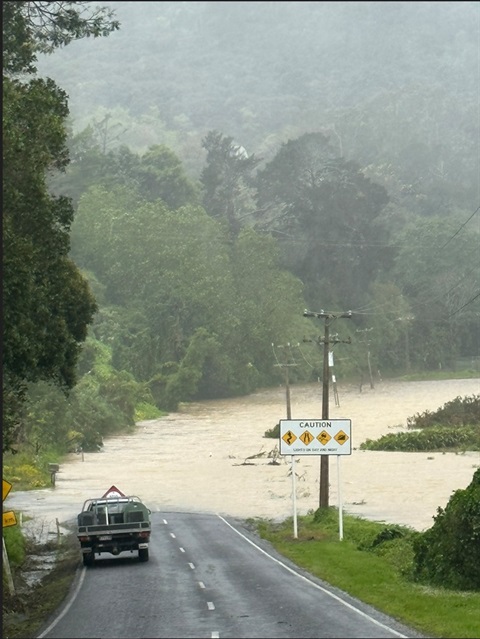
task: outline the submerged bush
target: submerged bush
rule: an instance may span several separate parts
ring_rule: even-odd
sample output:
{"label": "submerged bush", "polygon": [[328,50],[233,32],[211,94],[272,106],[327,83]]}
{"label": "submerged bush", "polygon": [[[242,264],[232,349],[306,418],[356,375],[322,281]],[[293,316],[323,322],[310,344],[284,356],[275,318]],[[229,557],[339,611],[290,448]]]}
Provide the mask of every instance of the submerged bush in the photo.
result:
{"label": "submerged bush", "polygon": [[421,429],[439,425],[455,427],[462,426],[480,425],[480,395],[474,395],[472,396],[458,397],[444,404],[443,407],[434,412],[426,411],[423,413],[415,415],[407,419],[407,427],[410,429]]}

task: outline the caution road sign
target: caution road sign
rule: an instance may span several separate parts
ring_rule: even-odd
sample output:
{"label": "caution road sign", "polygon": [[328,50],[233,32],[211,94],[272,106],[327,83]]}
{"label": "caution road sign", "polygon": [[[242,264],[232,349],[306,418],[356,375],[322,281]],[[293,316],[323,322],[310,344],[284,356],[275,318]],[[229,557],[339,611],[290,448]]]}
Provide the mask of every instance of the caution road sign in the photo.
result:
{"label": "caution road sign", "polygon": [[347,419],[305,420],[280,420],[280,455],[351,455],[351,420]]}
{"label": "caution road sign", "polygon": [[17,523],[16,517],[14,512],[13,511],[3,512],[3,527],[7,527],[9,526],[16,525]]}
{"label": "caution road sign", "polygon": [[8,495],[12,487],[12,484],[4,479],[2,479],[2,501],[4,501]]}
{"label": "caution road sign", "polygon": [[[15,513],[13,511],[3,512],[3,527],[11,526],[17,524]],[[2,478],[2,501],[4,501],[8,495],[12,487],[11,483]]]}
{"label": "caution road sign", "polygon": [[125,497],[125,494],[121,491],[114,485],[112,485],[106,492],[102,497],[104,498],[108,498]]}

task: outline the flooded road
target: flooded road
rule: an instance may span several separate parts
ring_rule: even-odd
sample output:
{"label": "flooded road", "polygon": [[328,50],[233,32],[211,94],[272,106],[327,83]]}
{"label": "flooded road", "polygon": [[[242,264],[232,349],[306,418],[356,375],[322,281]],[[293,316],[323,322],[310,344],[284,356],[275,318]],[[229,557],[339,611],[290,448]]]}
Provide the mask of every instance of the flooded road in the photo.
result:
{"label": "flooded road", "polygon": [[[293,514],[291,457],[280,457],[275,465],[270,456],[279,440],[264,437],[264,432],[286,417],[285,387],[259,391],[248,397],[191,403],[165,418],[138,423],[135,433],[106,440],[103,452],[72,455],[61,466],[54,489],[10,494],[5,503],[6,509],[16,509],[46,520],[46,526],[56,519],[62,522],[74,519],[85,499],[101,495],[113,484],[127,494],[138,494],[153,511],[161,510],[217,513],[245,518],[258,516],[280,520]],[[467,486],[480,462],[480,452],[455,453],[401,453],[362,451],[358,449],[361,442],[406,429],[407,418],[427,410],[434,411],[453,399],[480,393],[480,379],[416,382],[377,382],[374,389],[338,384],[338,406],[330,390],[329,418],[352,421],[352,455],[330,457],[329,505],[339,506],[339,487],[344,511],[373,520],[407,525],[419,530],[429,529],[439,506],[445,507],[453,491]],[[299,515],[318,508],[320,456],[296,456],[296,508]],[[322,414],[322,384],[291,386],[291,419],[319,420]]]}

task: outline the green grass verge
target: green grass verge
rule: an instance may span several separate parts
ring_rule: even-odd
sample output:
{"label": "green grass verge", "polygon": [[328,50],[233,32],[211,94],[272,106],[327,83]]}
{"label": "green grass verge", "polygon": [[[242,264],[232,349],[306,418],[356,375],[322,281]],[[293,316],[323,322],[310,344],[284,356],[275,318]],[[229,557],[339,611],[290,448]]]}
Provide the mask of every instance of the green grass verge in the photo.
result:
{"label": "green grass verge", "polygon": [[332,507],[319,522],[313,513],[297,519],[298,539],[293,537],[293,522],[292,517],[279,524],[268,520],[256,519],[251,522],[260,536],[268,541],[283,555],[312,574],[403,623],[430,637],[479,639],[480,635],[480,592],[447,590],[413,582],[410,577],[413,564],[412,541],[418,533],[406,527],[388,526],[347,515],[343,517],[343,540],[339,540],[338,525],[338,511]]}

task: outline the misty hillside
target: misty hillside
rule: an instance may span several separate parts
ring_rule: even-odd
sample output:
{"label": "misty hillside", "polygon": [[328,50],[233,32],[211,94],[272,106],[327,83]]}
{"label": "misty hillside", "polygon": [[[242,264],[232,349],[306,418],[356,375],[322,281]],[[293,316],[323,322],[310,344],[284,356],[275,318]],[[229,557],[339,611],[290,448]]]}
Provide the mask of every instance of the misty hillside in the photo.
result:
{"label": "misty hillside", "polygon": [[116,11],[121,30],[99,40],[82,39],[38,62],[39,74],[52,76],[68,94],[74,128],[78,131],[110,114],[110,146],[125,144],[142,151],[152,144],[163,143],[173,148],[192,173],[199,174],[204,157],[200,141],[210,129],[232,137],[257,157],[271,159],[281,143],[311,130],[326,133],[342,154],[370,168],[371,175],[389,186],[384,166],[392,162],[405,185],[410,186],[419,180],[432,180],[436,174],[456,191],[457,203],[470,209],[478,199],[480,64],[480,4],[472,2],[104,2]]}
{"label": "misty hillside", "polygon": [[335,375],[359,379],[416,374],[473,373],[480,361],[480,190],[480,3],[460,2],[105,2],[106,13],[93,2],[8,2],[3,4],[4,66],[3,100],[5,373],[7,447],[17,442],[44,445],[44,424],[53,424],[48,441],[69,451],[72,442],[94,451],[105,436],[134,426],[137,419],[177,409],[182,402],[240,396],[283,382],[283,368],[292,366],[290,382],[325,380],[326,347],[335,346]]}

